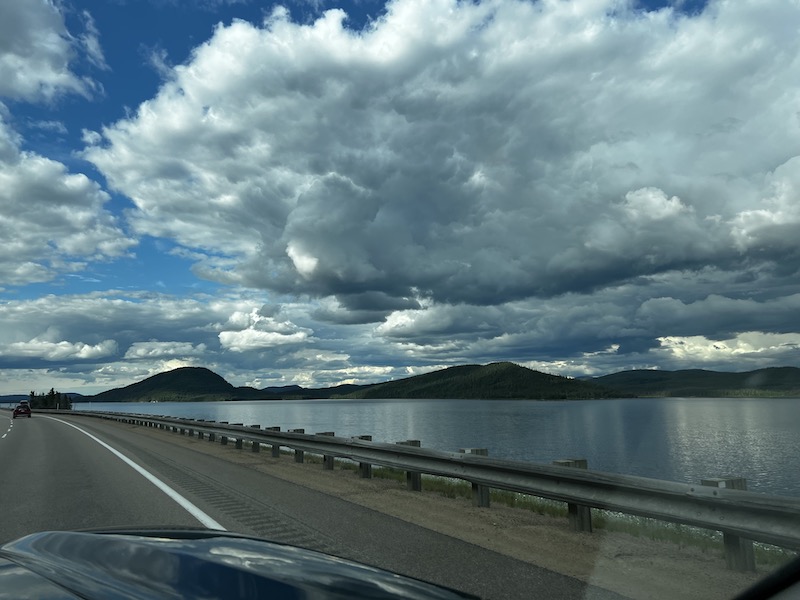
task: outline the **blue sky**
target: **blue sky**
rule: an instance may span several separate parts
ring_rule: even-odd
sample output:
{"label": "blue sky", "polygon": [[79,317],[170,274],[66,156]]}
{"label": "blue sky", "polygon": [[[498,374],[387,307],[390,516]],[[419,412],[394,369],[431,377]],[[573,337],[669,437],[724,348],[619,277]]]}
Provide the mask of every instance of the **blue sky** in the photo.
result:
{"label": "blue sky", "polygon": [[798,105],[800,5],[787,1],[635,2],[619,0],[513,0],[474,2],[443,0],[257,2],[253,0],[10,1],[0,4],[0,347],[0,394],[56,389],[91,394],[180,366],[208,366],[236,385],[328,385],[382,381],[460,364],[507,360],[548,372],[577,376],[635,368],[744,370],[800,364],[800,234]]}

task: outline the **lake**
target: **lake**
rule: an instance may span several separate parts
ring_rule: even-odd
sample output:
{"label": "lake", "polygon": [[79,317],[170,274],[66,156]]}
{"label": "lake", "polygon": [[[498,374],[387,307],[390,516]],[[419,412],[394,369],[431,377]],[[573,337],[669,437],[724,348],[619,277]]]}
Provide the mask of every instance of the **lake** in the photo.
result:
{"label": "lake", "polygon": [[589,469],[697,484],[702,478],[732,475],[746,477],[749,490],[782,495],[800,496],[800,399],[766,398],[659,398],[568,401],[482,400],[318,400],[164,403],[77,403],[74,409],[139,413],[281,427],[282,431],[303,427],[307,433],[334,431],[339,436],[372,435],[375,441],[391,443],[408,439],[420,439],[423,447],[452,451],[474,447],[487,448],[492,457],[547,463],[562,458],[587,458]]}

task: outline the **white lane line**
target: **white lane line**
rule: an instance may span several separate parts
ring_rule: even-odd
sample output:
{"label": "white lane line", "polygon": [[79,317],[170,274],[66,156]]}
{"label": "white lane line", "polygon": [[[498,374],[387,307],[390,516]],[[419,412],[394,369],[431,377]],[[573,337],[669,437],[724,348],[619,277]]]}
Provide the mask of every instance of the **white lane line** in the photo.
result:
{"label": "white lane line", "polygon": [[44,417],[65,424],[79,431],[107,449],[147,479],[176,502],[188,512],[204,526],[210,529],[225,531],[226,529],[219,523],[188,500],[155,476],[109,445],[90,433],[73,424],[57,418],[47,416]]}

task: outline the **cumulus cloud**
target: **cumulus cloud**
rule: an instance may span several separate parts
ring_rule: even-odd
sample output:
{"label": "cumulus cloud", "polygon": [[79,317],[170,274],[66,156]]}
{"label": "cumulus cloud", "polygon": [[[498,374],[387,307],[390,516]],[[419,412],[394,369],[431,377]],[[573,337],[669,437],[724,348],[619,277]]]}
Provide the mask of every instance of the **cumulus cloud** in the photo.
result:
{"label": "cumulus cloud", "polygon": [[[38,0],[31,2],[0,2],[0,96],[17,99],[39,101],[43,99],[52,100],[56,95],[67,92],[89,95],[95,87],[93,81],[77,76],[69,67],[75,53],[75,41],[67,29],[58,4],[48,0]],[[102,61],[102,53],[96,41],[96,30],[87,13],[87,33],[81,37],[86,48],[95,59]]]}
{"label": "cumulus cloud", "polygon": [[267,331],[252,329],[247,329],[240,331],[226,331],[219,334],[220,343],[225,348],[237,352],[242,352],[255,349],[268,348],[278,345],[289,344],[296,344],[305,341],[308,337],[305,332],[296,332],[288,334],[281,333],[274,331]]}
{"label": "cumulus cloud", "polygon": [[[299,23],[280,7],[259,24],[235,20],[221,25],[182,64],[172,65],[157,47],[150,56],[164,80],[158,92],[127,117],[100,130],[83,130],[84,156],[102,172],[112,189],[133,201],[123,225],[104,211],[108,195],[87,179],[22,149],[22,140],[9,126],[0,127],[0,169],[49,222],[0,262],[2,281],[42,281],[92,260],[123,255],[137,234],[170,239],[200,277],[236,287],[247,299],[77,298],[63,302],[75,325],[48,340],[95,347],[112,338],[141,374],[175,361],[206,359],[224,373],[258,381],[277,379],[314,384],[403,376],[450,364],[507,360],[573,375],[638,367],[687,368],[691,347],[707,366],[760,366],[772,361],[795,362],[800,259],[800,156],[797,151],[800,62],[800,10],[783,0],[715,1],[691,16],[670,8],[649,12],[615,1],[393,0],[383,14],[356,31],[340,8]],[[55,38],[34,83],[0,79],[15,99],[89,88],[68,71],[69,40],[58,17],[39,7],[31,19],[50,15]],[[48,317],[2,342],[5,361],[41,334]],[[87,19],[84,52],[101,66],[97,32]],[[37,229],[20,204],[8,230]],[[72,218],[43,201],[52,194],[84,216]],[[122,368],[109,362],[97,367],[110,375]],[[31,317],[37,303],[14,305]],[[115,331],[93,316],[107,313]]]}
{"label": "cumulus cloud", "polygon": [[[4,239],[0,253],[0,285],[17,285],[48,281],[60,274],[81,271],[89,261],[124,256],[135,243],[123,230],[117,219],[105,207],[110,198],[97,183],[80,173],[70,173],[64,164],[25,149],[25,140],[12,128],[13,116],[5,105],[0,102],[0,204],[4,208],[0,217],[0,238]],[[0,5],[0,97],[33,102],[52,101],[62,94],[76,93],[88,96],[95,86],[90,80],[76,76],[69,66],[77,54],[76,46],[82,46],[94,66],[105,67],[93,20],[88,13],[83,13],[86,29],[79,42],[67,31],[59,4],[47,1],[31,2],[5,2]],[[34,129],[66,134],[66,126],[59,120],[43,120],[30,124]]]}
{"label": "cumulus cloud", "polygon": [[15,342],[0,350],[0,355],[4,354],[27,358],[38,358],[47,361],[97,360],[115,355],[117,351],[117,344],[112,340],[107,340],[95,345],[90,345],[82,342],[72,343],[65,341],[54,342],[40,339],[33,339],[26,342]]}
{"label": "cumulus cloud", "polygon": [[246,314],[238,310],[230,316],[226,327],[237,327],[233,330],[227,329],[219,332],[219,340],[222,348],[236,352],[244,352],[265,349],[288,344],[299,344],[308,340],[311,332],[301,328],[289,321],[281,321],[271,316],[264,315],[262,311],[254,309]]}
{"label": "cumulus cloud", "polygon": [[[786,84],[798,75],[797,9],[784,3],[714,2],[691,18],[668,9],[650,13],[624,9],[619,3],[427,2],[400,0],[388,4],[384,15],[360,31],[347,30],[345,12],[331,9],[311,24],[293,23],[285,10],[277,9],[261,28],[239,20],[219,28],[134,116],[104,129],[104,143],[91,145],[85,152],[117,188],[136,202],[132,220],[138,232],[170,237],[217,260],[220,255],[235,259],[226,266],[206,264],[205,276],[281,292],[343,297],[364,293],[484,305],[593,289],[659,273],[753,260],[772,262],[797,252],[798,238],[776,223],[796,224],[796,202],[781,203],[780,193],[794,197],[792,160],[798,131],[797,92]],[[392,311],[376,308],[369,318],[380,320]]]}
{"label": "cumulus cloud", "polygon": [[[303,326],[304,314],[290,308],[284,313],[262,308],[263,303],[243,292],[224,297],[179,298],[151,293],[128,293],[112,290],[88,295],[50,296],[29,300],[15,300],[0,304],[0,371],[34,366],[58,369],[65,374],[84,378],[89,383],[114,377],[146,377],[179,363],[206,366],[231,379],[250,377],[262,370],[264,364],[282,363],[288,370],[304,368],[308,363],[307,357],[294,356],[299,342],[309,339],[310,330]],[[321,355],[333,352],[326,344],[335,344],[339,340],[330,340],[316,351]],[[336,368],[355,366],[345,361]]]}
{"label": "cumulus cloud", "polygon": [[793,362],[800,349],[800,334],[766,334],[758,332],[749,332],[725,339],[709,339],[703,336],[690,336],[686,337],[668,336],[659,339],[661,350],[681,368],[713,367],[728,364],[732,358],[740,360],[745,359],[750,364],[752,369]]}
{"label": "cumulus cloud", "polygon": [[21,150],[19,136],[8,127],[0,110],[0,205],[4,206],[0,220],[0,236],[4,241],[0,250],[0,282],[6,285],[47,281],[59,274],[82,270],[88,260],[101,260],[125,255],[135,243],[122,229],[116,218],[104,208],[110,197],[99,185],[82,174],[69,173],[63,164],[33,153]]}
{"label": "cumulus cloud", "polygon": [[125,353],[125,359],[148,359],[170,357],[182,357],[203,356],[207,349],[204,343],[200,343],[196,345],[186,342],[171,342],[151,340],[147,342],[133,342]]}

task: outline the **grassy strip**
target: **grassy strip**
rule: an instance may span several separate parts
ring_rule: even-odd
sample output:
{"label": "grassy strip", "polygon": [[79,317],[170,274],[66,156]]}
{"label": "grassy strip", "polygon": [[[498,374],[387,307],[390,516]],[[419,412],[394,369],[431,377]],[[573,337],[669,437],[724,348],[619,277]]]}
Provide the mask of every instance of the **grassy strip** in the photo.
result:
{"label": "grassy strip", "polygon": [[[592,524],[595,529],[641,537],[674,544],[681,548],[686,547],[696,548],[706,553],[710,552],[723,554],[722,532],[597,509],[592,509]],[[492,503],[534,512],[541,515],[566,519],[568,515],[566,503],[504,490],[490,489],[490,499]],[[472,499],[472,485],[466,481],[437,476],[423,475],[423,490],[450,498]],[[775,546],[754,542],[754,551],[757,564],[769,567],[777,567],[797,557],[798,553]],[[406,471],[392,468],[376,467],[373,471],[373,477],[405,483]],[[336,459],[335,464],[337,469],[357,471],[358,465],[352,461]],[[306,454],[306,462],[322,463],[322,457]]]}

